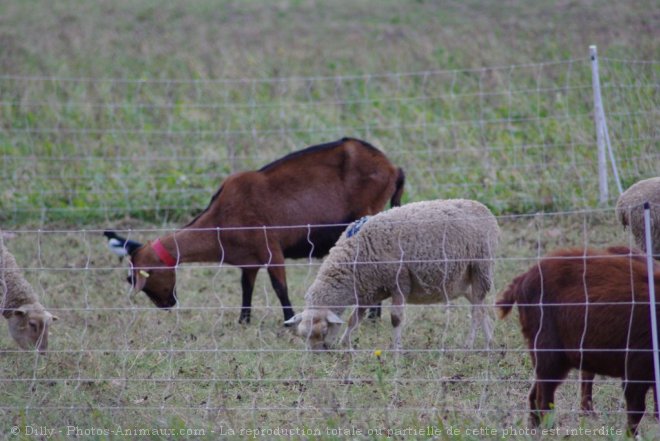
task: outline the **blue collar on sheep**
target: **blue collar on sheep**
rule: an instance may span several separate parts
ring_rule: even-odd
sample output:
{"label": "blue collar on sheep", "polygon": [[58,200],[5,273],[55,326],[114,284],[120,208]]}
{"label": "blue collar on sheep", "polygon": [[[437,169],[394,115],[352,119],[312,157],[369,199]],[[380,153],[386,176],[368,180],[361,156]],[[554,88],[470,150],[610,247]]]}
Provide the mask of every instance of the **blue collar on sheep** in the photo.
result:
{"label": "blue collar on sheep", "polygon": [[349,225],[347,229],[347,233],[346,233],[349,238],[357,234],[365,223],[367,222],[370,217],[371,216],[364,216],[356,221]]}

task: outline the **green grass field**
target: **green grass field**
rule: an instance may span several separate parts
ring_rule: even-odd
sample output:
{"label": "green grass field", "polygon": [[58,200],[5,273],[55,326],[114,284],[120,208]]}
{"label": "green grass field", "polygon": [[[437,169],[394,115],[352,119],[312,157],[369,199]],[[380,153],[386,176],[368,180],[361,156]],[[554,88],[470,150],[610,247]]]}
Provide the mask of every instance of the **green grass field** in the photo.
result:
{"label": "green grass field", "polygon": [[[47,306],[57,314],[47,357],[17,351],[6,331],[0,332],[0,439],[129,439],[105,430],[184,429],[183,435],[132,433],[131,439],[353,439],[537,439],[523,433],[527,426],[527,394],[533,374],[515,316],[497,324],[494,345],[487,349],[481,334],[473,351],[462,344],[469,325],[468,302],[409,309],[402,341],[407,352],[396,364],[388,349],[391,338],[390,318],[360,326],[355,351],[307,354],[300,340],[281,325],[281,309],[265,275],[258,276],[252,325],[237,325],[240,296],[239,270],[213,264],[184,266],[178,272],[181,307],[170,313],[157,310],[143,294],[130,294],[125,280],[126,266],[108,253],[101,232],[104,228],[130,229],[134,237],[144,241],[184,223],[204,208],[227,174],[261,166],[293,150],[353,135],[379,146],[407,174],[405,201],[454,197],[479,199],[497,214],[505,236],[498,254],[495,290],[499,290],[540,255],[557,247],[629,243],[630,237],[617,225],[612,208],[618,194],[612,179],[608,202],[599,204],[589,45],[598,44],[605,110],[623,187],[660,172],[660,145],[658,141],[660,16],[655,2],[555,1],[373,1],[190,2],[120,1],[98,3],[58,0],[52,2],[16,1],[0,3],[0,227],[8,232],[5,240]],[[562,431],[625,427],[624,403],[618,380],[601,378],[595,389],[596,417],[580,416],[575,372],[559,391],[554,427]],[[296,260],[287,269],[289,289],[296,311],[302,310],[304,293],[320,263]],[[658,437],[658,424],[648,414],[641,425],[645,439]],[[619,439],[617,435],[594,434],[574,439]],[[291,437],[275,429],[303,431]],[[257,436],[251,429],[271,430]]]}

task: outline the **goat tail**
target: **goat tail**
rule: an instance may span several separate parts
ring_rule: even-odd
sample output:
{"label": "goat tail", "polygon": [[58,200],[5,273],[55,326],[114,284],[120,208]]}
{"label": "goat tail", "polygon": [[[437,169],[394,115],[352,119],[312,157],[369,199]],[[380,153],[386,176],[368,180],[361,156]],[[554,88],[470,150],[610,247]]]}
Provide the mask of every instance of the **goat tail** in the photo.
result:
{"label": "goat tail", "polygon": [[520,297],[523,281],[527,273],[525,273],[515,278],[506,289],[500,292],[497,297],[496,305],[499,319],[505,319],[511,311],[514,305]]}
{"label": "goat tail", "polygon": [[391,207],[401,206],[401,198],[404,190],[405,178],[405,174],[402,168],[398,168],[398,172],[395,185],[395,190],[391,198],[390,203]]}

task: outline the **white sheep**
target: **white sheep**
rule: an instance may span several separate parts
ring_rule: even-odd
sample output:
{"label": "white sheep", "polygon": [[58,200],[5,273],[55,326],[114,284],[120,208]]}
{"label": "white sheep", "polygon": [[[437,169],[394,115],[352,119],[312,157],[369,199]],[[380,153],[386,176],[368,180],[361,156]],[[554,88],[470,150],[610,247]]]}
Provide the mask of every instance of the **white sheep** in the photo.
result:
{"label": "white sheep", "polygon": [[428,304],[448,301],[463,295],[472,303],[472,323],[467,343],[471,347],[480,321],[489,342],[492,338],[492,322],[482,304],[493,283],[493,259],[500,233],[496,219],[487,207],[476,201],[457,199],[416,202],[392,209],[370,217],[356,233],[356,223],[350,225],[332,249],[320,268],[317,277],[305,295],[305,310],[288,320],[287,324],[298,324],[298,334],[306,339],[308,350],[327,349],[343,322],[339,316],[347,306],[356,305],[340,343],[345,346],[350,344],[350,336],[369,306],[377,304],[387,298],[392,297],[391,321],[394,328],[393,348],[400,349],[401,329],[405,304]]}
{"label": "white sheep", "polygon": [[[616,209],[617,217],[624,227],[630,227],[632,233],[638,246],[643,250],[652,253],[656,259],[660,259],[660,177],[654,177],[637,182],[620,195],[616,205]],[[645,241],[644,214],[643,206],[646,201],[650,203],[651,230],[652,250],[646,250]]]}
{"label": "white sheep", "polygon": [[22,349],[32,349],[36,347],[40,352],[47,350],[49,326],[57,317],[48,312],[40,303],[38,297],[30,285],[23,276],[13,256],[4,245],[0,231],[0,310],[8,321],[9,333]]}

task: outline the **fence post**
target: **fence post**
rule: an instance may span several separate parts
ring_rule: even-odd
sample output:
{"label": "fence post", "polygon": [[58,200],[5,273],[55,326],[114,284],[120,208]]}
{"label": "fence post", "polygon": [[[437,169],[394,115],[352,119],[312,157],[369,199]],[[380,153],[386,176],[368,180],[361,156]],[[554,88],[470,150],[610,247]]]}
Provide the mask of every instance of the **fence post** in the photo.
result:
{"label": "fence post", "polygon": [[608,178],[606,158],[604,128],[604,114],[602,104],[598,65],[597,48],[594,44],[589,47],[592,70],[592,84],[594,103],[594,120],[596,129],[598,157],[599,193],[599,202],[602,204],[606,203],[609,197],[607,184]]}
{"label": "fence post", "polygon": [[649,298],[651,321],[651,330],[655,380],[655,396],[660,398],[660,355],[658,352],[659,347],[656,311],[656,302],[654,280],[654,264],[652,243],[651,236],[650,211],[650,203],[645,201],[644,206],[645,245],[646,249],[649,290]]}
{"label": "fence post", "polygon": [[592,44],[589,48],[592,65],[592,85],[594,97],[594,117],[596,129],[598,154],[599,182],[599,201],[602,205],[607,202],[609,197],[608,184],[607,159],[606,155],[609,154],[609,158],[612,168],[614,178],[619,194],[623,192],[622,186],[610,141],[601,94],[598,59],[596,46]]}

